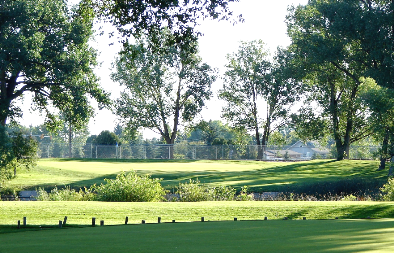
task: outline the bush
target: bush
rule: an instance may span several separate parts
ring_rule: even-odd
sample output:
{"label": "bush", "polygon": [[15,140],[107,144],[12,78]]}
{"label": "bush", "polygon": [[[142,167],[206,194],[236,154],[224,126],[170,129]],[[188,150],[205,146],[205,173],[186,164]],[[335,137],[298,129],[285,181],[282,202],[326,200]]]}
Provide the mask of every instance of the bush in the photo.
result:
{"label": "bush", "polygon": [[223,186],[213,187],[209,187],[201,184],[199,180],[194,180],[190,179],[188,183],[180,183],[177,188],[177,192],[175,193],[179,195],[179,200],[183,202],[188,202],[211,201],[224,201],[233,200],[236,192],[234,188],[230,187]]}
{"label": "bush", "polygon": [[241,191],[239,195],[237,196],[237,200],[240,201],[252,201],[253,199],[254,198],[250,195],[248,195],[248,188],[247,186],[243,186],[241,189]]}
{"label": "bush", "polygon": [[207,201],[208,199],[208,195],[207,188],[203,185],[201,184],[199,180],[194,180],[190,179],[188,183],[179,183],[176,194],[178,194],[181,202],[192,202]]}
{"label": "bush", "polygon": [[380,190],[382,193],[382,197],[384,201],[394,201],[394,178],[392,178],[388,180],[388,182],[381,187]]}
{"label": "bush", "polygon": [[230,187],[222,186],[217,186],[219,187],[215,187],[209,188],[210,195],[210,199],[209,200],[219,201],[223,201],[234,200],[235,194],[236,194],[236,190],[234,188]]}
{"label": "bush", "polygon": [[30,169],[36,165],[38,145],[36,141],[31,137],[24,137],[21,132],[14,132],[10,137],[4,126],[0,126],[0,180],[4,181],[9,180],[16,176],[17,168],[23,168]]}
{"label": "bush", "polygon": [[60,189],[60,190],[56,187],[52,189],[50,193],[46,192],[44,189],[40,188],[37,191],[37,200],[42,201],[83,201],[94,200],[95,198],[94,194],[91,192],[86,188],[85,188],[84,192],[81,188],[78,192],[68,186],[63,189]]}
{"label": "bush", "polygon": [[124,173],[117,175],[116,179],[105,179],[106,183],[99,186],[94,185],[90,188],[97,194],[96,199],[102,201],[125,202],[152,202],[164,200],[166,192],[160,183],[163,179],[153,179],[148,175],[139,176],[133,171],[126,174]]}

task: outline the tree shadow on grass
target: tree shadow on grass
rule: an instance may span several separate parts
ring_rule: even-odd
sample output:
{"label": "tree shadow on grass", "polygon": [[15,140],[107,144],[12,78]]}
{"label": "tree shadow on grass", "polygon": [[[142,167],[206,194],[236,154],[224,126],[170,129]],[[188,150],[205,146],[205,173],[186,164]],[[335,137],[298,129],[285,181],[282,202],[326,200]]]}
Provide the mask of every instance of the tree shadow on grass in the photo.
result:
{"label": "tree shadow on grass", "polygon": [[[314,189],[321,189],[326,188],[327,193],[334,185],[340,190],[343,184],[359,187],[368,187],[376,189],[380,187],[385,182],[384,173],[378,172],[371,169],[371,163],[362,161],[358,162],[338,162],[334,160],[317,160],[313,161],[288,163],[275,163],[275,166],[267,167],[267,162],[243,161],[211,161],[214,163],[220,162],[224,166],[219,166],[219,170],[204,170],[204,164],[201,164],[201,170],[194,170],[170,171],[157,169],[149,170],[137,170],[137,174],[149,174],[154,178],[163,178],[162,185],[167,189],[174,189],[181,183],[187,182],[191,179],[198,180],[202,183],[213,185],[228,185],[240,190],[243,186],[247,185],[251,191],[258,192],[276,191],[279,192],[304,192],[309,189],[309,194],[314,194]],[[90,159],[57,159],[62,162],[73,161],[87,162],[124,163],[151,163],[153,168],[156,163],[188,163],[199,162],[194,160],[118,160],[114,159],[110,160],[106,159],[102,160]],[[108,174],[72,182],[67,184],[76,189],[103,183],[105,178],[115,179],[116,174]],[[238,171],[231,171],[221,170],[221,168],[225,168],[226,164],[233,164],[246,163],[261,164],[260,168],[247,169]],[[90,174],[83,175],[83,172],[72,172],[74,176],[81,174],[83,178],[89,177]],[[371,181],[369,185],[364,183],[360,183],[364,177]],[[52,184],[42,184],[34,187],[43,187],[47,189]]]}

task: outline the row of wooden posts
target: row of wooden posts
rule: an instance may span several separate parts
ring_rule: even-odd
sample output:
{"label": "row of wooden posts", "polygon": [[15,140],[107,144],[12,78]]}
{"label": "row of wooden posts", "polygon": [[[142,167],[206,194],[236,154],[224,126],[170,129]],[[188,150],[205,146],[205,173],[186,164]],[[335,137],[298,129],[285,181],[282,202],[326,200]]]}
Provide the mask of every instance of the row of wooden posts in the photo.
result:
{"label": "row of wooden posts", "polygon": [[[63,221],[61,220],[59,220],[58,227],[61,228],[67,223],[67,216],[65,216]],[[92,219],[92,225],[93,227],[96,226],[96,219],[94,216]],[[27,224],[27,218],[25,217],[23,217],[23,226],[26,226]],[[21,222],[22,221],[18,220],[18,226],[17,224],[18,229],[21,228]],[[127,225],[129,220],[127,216],[126,216],[125,220],[125,224]],[[100,220],[100,226],[104,226],[104,220]],[[157,223],[161,224],[161,217],[158,217],[158,221]],[[203,217],[201,217],[201,222],[205,222],[205,218]],[[145,220],[142,220],[141,224],[145,224],[146,223]],[[283,220],[288,220],[288,217],[284,217]],[[268,218],[264,216],[264,220],[268,220]],[[177,221],[173,220],[172,219],[172,223],[174,223]],[[235,221],[239,220],[235,217],[234,220]],[[303,217],[303,220],[306,220],[306,217]]]}

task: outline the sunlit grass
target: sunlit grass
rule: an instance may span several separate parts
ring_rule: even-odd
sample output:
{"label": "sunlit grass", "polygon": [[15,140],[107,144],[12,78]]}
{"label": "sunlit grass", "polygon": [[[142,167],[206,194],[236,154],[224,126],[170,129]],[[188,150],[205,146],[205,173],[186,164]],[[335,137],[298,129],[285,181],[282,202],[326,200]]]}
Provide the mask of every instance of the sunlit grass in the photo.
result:
{"label": "sunlit grass", "polygon": [[69,224],[82,225],[91,224],[91,218],[94,217],[98,220],[105,220],[105,224],[123,224],[127,215],[131,223],[139,223],[144,220],[149,223],[157,223],[157,218],[161,217],[163,222],[169,222],[173,220],[187,222],[200,220],[203,216],[207,220],[214,221],[233,220],[234,216],[241,220],[262,220],[266,217],[271,220],[287,218],[296,220],[304,218],[310,219],[342,219],[387,218],[394,218],[394,203],[388,202],[354,202],[334,201],[249,201],[245,202],[233,201],[197,202],[160,202],[156,203],[144,202],[115,203],[111,202],[70,202],[20,201],[12,202],[4,201],[0,203],[0,225],[15,224],[24,217],[27,217],[28,224],[43,225],[56,224],[67,215]]}
{"label": "sunlit grass", "polygon": [[[2,234],[0,225],[0,252],[108,252],[264,252],[393,252],[394,219],[368,220],[300,220],[265,220],[246,221],[241,219],[237,221],[169,223],[157,224],[157,219],[147,221],[155,224],[138,224],[114,226],[100,226],[92,227],[88,224],[77,227],[68,225],[61,229],[57,228],[57,219],[49,226],[24,228],[18,229],[14,226],[7,226],[7,231]],[[282,203],[277,207],[277,211],[284,207]],[[100,217],[105,212],[101,212],[95,217]],[[110,213],[115,213],[117,209],[113,209]],[[312,208],[319,208],[315,204]],[[341,205],[333,207],[339,209]],[[206,216],[206,221],[211,217]],[[341,207],[347,207],[346,203]],[[243,211],[251,211],[250,208]],[[194,221],[200,221],[199,217]],[[36,230],[33,232],[22,232]],[[188,206],[187,210],[192,210]],[[204,203],[208,205],[212,203]]]}
{"label": "sunlit grass", "polygon": [[324,182],[355,178],[364,178],[370,180],[386,180],[386,171],[377,171],[378,161],[347,161],[319,160],[296,162],[271,162],[249,161],[206,161],[182,160],[178,161],[156,160],[78,160],[56,159],[41,159],[36,168],[29,171],[20,171],[17,178],[9,182],[9,185],[32,189],[39,187],[52,188],[56,186],[70,185],[75,188],[88,187],[94,183],[98,184],[102,183],[104,178],[113,178],[122,171],[134,170],[141,174],[149,174],[155,178],[163,178],[162,184],[168,189],[173,189],[180,183],[193,179],[197,179],[204,183],[215,185],[219,184],[232,186],[238,189],[245,185],[256,191],[284,191],[286,187],[304,185],[324,181]]}

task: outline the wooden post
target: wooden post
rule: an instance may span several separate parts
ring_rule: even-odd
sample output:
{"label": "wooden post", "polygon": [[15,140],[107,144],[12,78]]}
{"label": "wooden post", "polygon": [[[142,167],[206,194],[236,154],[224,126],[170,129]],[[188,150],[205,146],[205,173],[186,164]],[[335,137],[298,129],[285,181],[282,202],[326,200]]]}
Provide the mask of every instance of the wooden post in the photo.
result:
{"label": "wooden post", "polygon": [[237,218],[235,216],[234,221],[237,221]]}
{"label": "wooden post", "polygon": [[125,225],[129,224],[128,223],[128,217],[126,215],[125,221]]}
{"label": "wooden post", "polygon": [[264,220],[268,220],[268,218],[266,217],[264,217]]}
{"label": "wooden post", "polygon": [[172,220],[172,223],[175,223],[175,220]]}
{"label": "wooden post", "polygon": [[96,219],[94,216],[92,219],[92,225],[94,228]]}
{"label": "wooden post", "polygon": [[104,220],[101,220],[100,222],[100,226],[104,226]]}
{"label": "wooden post", "polygon": [[61,228],[62,228],[62,222],[63,221],[59,220],[58,227]]}
{"label": "wooden post", "polygon": [[161,217],[158,217],[158,222],[160,225],[161,221]]}
{"label": "wooden post", "polygon": [[145,224],[145,220],[142,220],[142,224]]}
{"label": "wooden post", "polygon": [[18,223],[17,228],[20,229],[20,220],[18,220]]}
{"label": "wooden post", "polygon": [[65,226],[67,222],[67,216],[65,216],[63,222],[64,227]]}
{"label": "wooden post", "polygon": [[23,217],[23,226],[26,226],[27,225],[27,221],[26,217]]}
{"label": "wooden post", "polygon": [[303,220],[306,220],[306,217],[303,217]]}
{"label": "wooden post", "polygon": [[205,218],[204,220],[204,217],[201,217],[201,222],[204,222]]}

